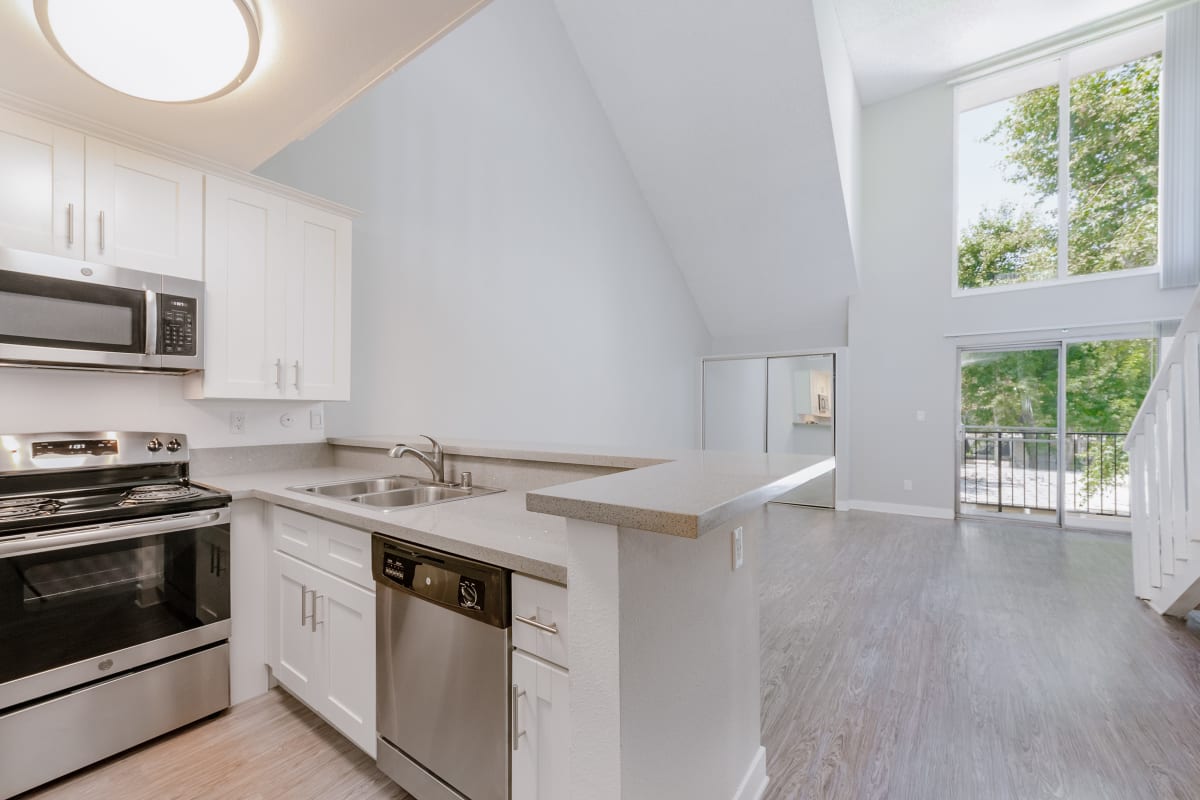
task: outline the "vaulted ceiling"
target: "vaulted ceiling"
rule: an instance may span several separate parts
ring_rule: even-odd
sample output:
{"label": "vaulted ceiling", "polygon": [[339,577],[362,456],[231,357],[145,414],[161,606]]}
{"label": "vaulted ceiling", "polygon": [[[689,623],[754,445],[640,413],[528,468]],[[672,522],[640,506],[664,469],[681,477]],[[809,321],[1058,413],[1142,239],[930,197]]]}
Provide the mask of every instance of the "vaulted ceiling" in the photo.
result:
{"label": "vaulted ceiling", "polygon": [[256,0],[263,44],[258,65],[246,83],[230,94],[198,105],[166,105],[128,97],[91,80],[61,58],[46,40],[38,26],[30,0],[10,0],[0,6],[0,92],[11,93],[82,118],[243,169],[253,168],[294,140],[305,136],[365,89],[460,22],[488,0]]}
{"label": "vaulted ceiling", "polygon": [[655,0],[555,0],[562,19],[667,242],[715,338],[793,330],[805,304],[848,295],[856,284],[851,237],[812,3],[793,0]]}

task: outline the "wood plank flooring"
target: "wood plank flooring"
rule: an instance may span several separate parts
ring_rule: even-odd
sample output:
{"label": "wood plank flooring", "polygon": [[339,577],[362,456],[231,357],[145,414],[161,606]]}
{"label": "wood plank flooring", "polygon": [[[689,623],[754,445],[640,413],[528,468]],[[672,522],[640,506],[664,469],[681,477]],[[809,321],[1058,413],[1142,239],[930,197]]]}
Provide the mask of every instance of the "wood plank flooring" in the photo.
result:
{"label": "wood plank flooring", "polygon": [[[1014,525],[946,522],[858,512],[845,513],[772,505],[762,553],[763,740],[768,752],[769,800],[993,800],[1046,798],[1131,800],[1200,797],[1200,641],[1181,624],[1160,618],[1132,597],[1128,537],[1071,533]],[[279,690],[34,792],[22,800],[91,800],[381,798],[407,798],[362,753]]]}
{"label": "wood plank flooring", "polygon": [[762,639],[763,643],[764,737],[771,780],[767,798],[855,799],[1062,798],[1200,798],[1200,643],[1182,624],[1159,617],[1132,597],[1129,538],[1124,536],[1069,533],[1029,526],[939,521],[856,512],[842,514],[772,505],[763,553]]}
{"label": "wood plank flooring", "polygon": [[277,689],[212,718],[198,723],[21,796],[20,800],[287,800],[412,800],[409,796],[374,766],[374,761],[285,692]]}

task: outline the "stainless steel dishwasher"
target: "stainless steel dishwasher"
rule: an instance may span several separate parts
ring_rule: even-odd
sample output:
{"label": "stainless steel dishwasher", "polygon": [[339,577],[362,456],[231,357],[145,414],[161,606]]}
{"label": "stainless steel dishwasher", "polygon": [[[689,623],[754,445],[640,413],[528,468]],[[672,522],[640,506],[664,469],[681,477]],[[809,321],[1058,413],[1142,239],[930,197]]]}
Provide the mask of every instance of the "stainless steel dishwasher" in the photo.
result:
{"label": "stainless steel dishwasher", "polygon": [[372,542],[374,578],[377,584],[377,715],[379,768],[419,800],[507,800],[510,795],[511,690],[510,571],[375,534]]}

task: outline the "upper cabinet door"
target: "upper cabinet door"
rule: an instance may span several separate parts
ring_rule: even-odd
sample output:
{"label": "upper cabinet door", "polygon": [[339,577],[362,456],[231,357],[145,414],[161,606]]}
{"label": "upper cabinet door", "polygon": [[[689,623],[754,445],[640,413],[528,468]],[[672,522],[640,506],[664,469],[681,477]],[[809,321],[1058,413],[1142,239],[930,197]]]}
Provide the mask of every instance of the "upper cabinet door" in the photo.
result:
{"label": "upper cabinet door", "polygon": [[0,246],[80,258],[84,258],[84,135],[4,109],[0,109]]}
{"label": "upper cabinet door", "polygon": [[288,263],[287,324],[289,396],[315,400],[350,400],[351,220],[293,202],[288,202],[289,254]]}
{"label": "upper cabinet door", "polygon": [[105,141],[88,137],[86,143],[87,259],[116,266],[198,280],[202,277],[203,177],[198,171]]}
{"label": "upper cabinet door", "polygon": [[285,261],[287,254],[287,203],[283,198],[208,175],[205,194],[205,277],[206,291],[205,368],[203,379],[203,397],[266,398],[283,396],[286,384],[284,303],[285,299]]}

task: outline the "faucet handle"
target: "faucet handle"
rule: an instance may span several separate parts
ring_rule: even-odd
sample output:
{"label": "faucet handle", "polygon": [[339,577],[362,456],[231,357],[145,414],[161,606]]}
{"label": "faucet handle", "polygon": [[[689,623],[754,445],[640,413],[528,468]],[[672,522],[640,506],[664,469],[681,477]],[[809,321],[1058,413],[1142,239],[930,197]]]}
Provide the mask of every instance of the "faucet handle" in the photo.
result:
{"label": "faucet handle", "polygon": [[432,437],[427,435],[420,435],[429,441],[433,446],[434,459],[440,459],[442,456],[442,447],[439,442]]}

